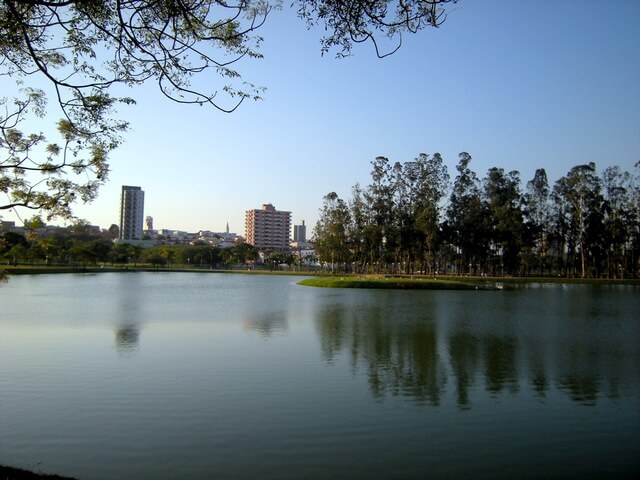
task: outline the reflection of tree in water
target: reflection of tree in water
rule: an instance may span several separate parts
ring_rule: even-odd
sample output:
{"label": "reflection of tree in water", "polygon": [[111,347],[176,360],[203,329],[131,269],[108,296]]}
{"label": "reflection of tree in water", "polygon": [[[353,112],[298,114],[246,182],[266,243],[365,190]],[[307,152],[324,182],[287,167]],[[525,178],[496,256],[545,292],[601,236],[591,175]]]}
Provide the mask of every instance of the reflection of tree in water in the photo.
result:
{"label": "reflection of tree in water", "polygon": [[600,388],[600,382],[594,375],[570,375],[558,379],[558,381],[560,388],[567,391],[572,399],[577,402],[589,405],[595,405]]}
{"label": "reflection of tree in water", "polygon": [[532,370],[531,375],[530,382],[537,394],[543,397],[545,396],[549,386],[549,381],[547,377],[544,372],[544,369],[539,367]]}
{"label": "reflection of tree in water", "polygon": [[570,365],[572,368],[568,371],[566,370],[562,372],[557,380],[558,387],[567,392],[574,401],[588,405],[594,405],[596,401],[601,387],[598,373],[599,367],[602,363],[599,352],[594,349],[585,348],[584,344],[575,342],[564,352],[563,365]]}
{"label": "reflection of tree in water", "polygon": [[122,325],[117,328],[115,336],[115,349],[121,354],[132,354],[139,348],[139,337],[140,333],[137,325],[130,325]]}
{"label": "reflection of tree in water", "polygon": [[478,368],[479,363],[480,341],[476,336],[466,332],[457,332],[450,336],[449,341],[449,349],[450,361],[456,381],[457,401],[459,406],[465,408],[469,408],[469,389],[474,383]]}
{"label": "reflection of tree in water", "polygon": [[531,340],[528,345],[529,382],[539,397],[545,397],[550,384],[545,365],[545,360],[542,346],[539,341]]}
{"label": "reflection of tree in water", "polygon": [[508,386],[510,391],[517,392],[519,388],[518,379],[516,338],[506,336],[486,335],[481,336],[462,330],[451,334],[449,338],[449,349],[450,363],[455,380],[458,406],[465,409],[470,407],[469,390],[474,384],[483,364],[484,367],[485,389],[494,394],[502,392],[504,388]]}
{"label": "reflection of tree in water", "polygon": [[349,347],[354,370],[361,362],[366,366],[370,389],[373,397],[382,398],[388,393],[397,396],[404,396],[413,398],[420,402],[438,405],[446,379],[445,373],[441,366],[437,350],[437,335],[433,322],[423,322],[405,318],[400,313],[389,319],[378,309],[368,308],[358,311],[350,311],[341,306],[333,306],[322,311],[319,318],[318,327],[320,335],[322,352],[326,361],[331,363],[336,355]]}
{"label": "reflection of tree in water", "polygon": [[[330,363],[333,361],[334,356],[340,353],[343,349],[343,341],[346,341],[345,322],[345,308],[339,305],[334,305],[322,311],[320,321],[318,325],[320,335],[321,349],[325,360]],[[357,353],[360,333],[357,328],[353,328],[353,337],[356,348],[352,349]]]}
{"label": "reflection of tree in water", "polygon": [[508,386],[511,392],[516,393],[519,389],[518,380],[516,339],[512,337],[490,335],[484,340],[485,358],[485,367],[486,389],[492,393],[498,393],[502,391],[505,386]]}
{"label": "reflection of tree in water", "polygon": [[[610,399],[619,397],[622,390],[637,389],[638,347],[620,330],[611,329],[604,334],[602,329],[591,331],[579,322],[590,323],[575,316],[570,318],[572,329],[567,329],[562,316],[543,325],[536,322],[513,328],[518,321],[512,310],[506,312],[463,310],[448,302],[446,314],[433,302],[410,303],[416,299],[383,295],[367,297],[367,303],[351,304],[347,301],[334,303],[318,310],[316,323],[323,355],[327,363],[333,363],[339,355],[348,354],[354,374],[360,370],[366,372],[371,394],[378,399],[388,395],[411,397],[419,402],[437,405],[441,400],[450,374],[455,389],[459,408],[471,408],[474,384],[495,396],[506,392],[519,393],[522,385],[529,384],[534,395],[544,397],[553,385],[576,402],[593,404],[603,391]],[[438,331],[448,330],[445,348],[439,347]]]}
{"label": "reflection of tree in water", "polygon": [[[595,405],[598,397],[602,393],[613,400],[619,397],[621,382],[624,387],[629,384],[626,378],[637,379],[638,366],[637,362],[640,352],[637,347],[637,340],[625,337],[619,342],[617,338],[613,336],[610,329],[595,326],[586,321],[581,323],[577,322],[571,334],[567,336],[560,352],[560,362],[561,368],[556,380],[556,385],[568,394],[572,400],[587,405]],[[628,360],[636,358],[636,362]]]}

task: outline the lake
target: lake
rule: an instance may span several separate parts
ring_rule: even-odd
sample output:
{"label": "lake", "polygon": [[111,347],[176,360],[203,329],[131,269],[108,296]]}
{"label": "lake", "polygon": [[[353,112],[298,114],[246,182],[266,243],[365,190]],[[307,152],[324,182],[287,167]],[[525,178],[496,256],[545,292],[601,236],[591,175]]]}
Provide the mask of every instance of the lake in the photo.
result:
{"label": "lake", "polygon": [[197,273],[118,273],[15,276],[0,288],[0,464],[75,477],[82,479],[359,479],[474,478],[630,478],[640,473],[640,286],[535,284],[509,291],[407,291],[322,289],[298,286],[299,277]]}

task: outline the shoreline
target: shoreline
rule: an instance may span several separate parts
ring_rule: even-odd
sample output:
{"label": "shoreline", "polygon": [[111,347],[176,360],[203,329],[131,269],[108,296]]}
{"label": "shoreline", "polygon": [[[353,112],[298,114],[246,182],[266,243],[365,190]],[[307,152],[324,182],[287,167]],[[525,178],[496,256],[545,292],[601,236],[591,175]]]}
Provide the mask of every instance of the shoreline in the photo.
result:
{"label": "shoreline", "polygon": [[628,278],[624,279],[556,277],[496,277],[439,275],[435,276],[421,275],[386,274],[334,274],[316,271],[252,269],[214,269],[192,268],[181,266],[170,268],[158,268],[146,266],[131,267],[99,266],[70,267],[22,266],[0,266],[0,278],[15,275],[99,273],[172,272],[205,274],[210,273],[229,274],[293,276],[312,277],[301,281],[300,285],[329,288],[430,289],[457,289],[461,290],[478,289],[499,290],[513,288],[519,285],[538,283],[583,284],[604,285],[640,285],[640,279]]}

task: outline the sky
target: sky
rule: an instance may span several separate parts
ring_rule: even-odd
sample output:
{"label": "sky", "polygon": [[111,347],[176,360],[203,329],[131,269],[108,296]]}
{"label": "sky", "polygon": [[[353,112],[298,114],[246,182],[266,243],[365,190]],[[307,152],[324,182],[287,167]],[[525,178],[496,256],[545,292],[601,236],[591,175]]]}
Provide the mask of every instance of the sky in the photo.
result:
{"label": "sky", "polygon": [[[246,81],[266,87],[263,101],[247,101],[231,115],[210,108],[172,104],[150,84],[125,92],[139,103],[119,110],[119,115],[131,123],[122,146],[110,155],[110,178],[93,204],[76,206],[75,215],[103,228],[118,224],[121,185],[141,186],[145,193],[145,215],[153,216],[155,229],[224,231],[228,222],[231,233],[244,234],[244,212],[267,203],[292,213],[292,225],[306,221],[308,234],[316,223],[324,194],[334,191],[347,200],[354,184],[368,185],[372,160],[380,155],[399,162],[410,161],[421,153],[441,153],[453,180],[460,151],[472,154],[471,168],[482,178],[492,166],[521,172],[523,189],[538,168],[545,168],[551,184],[577,165],[595,161],[599,171],[614,164],[631,173],[640,155],[640,2],[634,0],[579,0],[526,2],[506,0],[461,0],[451,10],[444,25],[404,37],[402,49],[389,57],[378,59],[370,43],[357,46],[349,59],[335,59],[333,54],[320,55],[321,29],[309,30],[288,6],[270,15],[262,29],[264,59],[251,59],[236,66]],[[206,80],[217,83],[221,80],[212,72]],[[14,214],[2,213],[4,220],[16,219]],[[33,212],[22,212],[22,218],[29,218]]]}

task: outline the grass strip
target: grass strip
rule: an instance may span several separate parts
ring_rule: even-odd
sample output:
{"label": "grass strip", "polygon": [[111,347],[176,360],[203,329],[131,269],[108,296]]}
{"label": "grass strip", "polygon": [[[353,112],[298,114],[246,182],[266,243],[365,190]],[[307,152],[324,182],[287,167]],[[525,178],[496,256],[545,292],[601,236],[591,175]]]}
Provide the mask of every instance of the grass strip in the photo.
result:
{"label": "grass strip", "polygon": [[498,289],[494,282],[489,282],[475,281],[475,282],[425,278],[380,277],[346,277],[318,277],[305,279],[299,282],[298,285],[328,288],[395,289],[432,290],[476,290],[480,289],[493,290]]}

